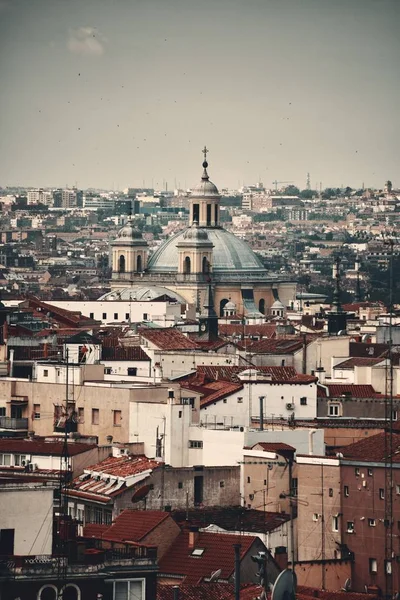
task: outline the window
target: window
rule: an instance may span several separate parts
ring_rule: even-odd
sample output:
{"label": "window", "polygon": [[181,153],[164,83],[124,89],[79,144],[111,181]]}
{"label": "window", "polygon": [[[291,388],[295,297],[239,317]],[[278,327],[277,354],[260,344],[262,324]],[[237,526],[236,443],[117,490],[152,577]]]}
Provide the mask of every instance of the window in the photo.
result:
{"label": "window", "polygon": [[118,313],[114,313],[114,320],[118,320]]}
{"label": "window", "polygon": [[385,559],[385,572],[387,575],[391,575],[392,573],[392,563],[390,559]]}
{"label": "window", "polygon": [[90,319],[94,319],[94,313],[92,312],[90,313],[89,314]]}
{"label": "window", "polygon": [[382,488],[380,488],[379,491],[379,498],[383,500],[385,499],[385,490]]}
{"label": "window", "polygon": [[360,469],[356,467],[355,470],[355,476],[358,477],[359,477],[360,473]]}
{"label": "window", "polygon": [[121,581],[113,581],[113,593],[112,600],[144,600],[144,580],[125,580]]}
{"label": "window", "polygon": [[0,454],[0,465],[3,466],[10,466],[11,464],[11,454]]}
{"label": "window", "polygon": [[113,425],[116,426],[121,426],[122,416],[121,410],[113,410]]}
{"label": "window", "polygon": [[40,419],[40,404],[35,404],[33,405],[33,409],[34,419],[36,420]]}
{"label": "window", "polygon": [[143,319],[144,321],[148,320],[148,313],[143,313]]}
{"label": "window", "polygon": [[397,415],[397,410],[393,410],[392,412],[391,410],[391,418],[393,421],[397,421],[397,419],[398,413]]}
{"label": "window", "polygon": [[376,525],[376,520],[373,518],[369,518],[368,521],[368,525],[371,527],[375,527]]}
{"label": "window", "polygon": [[220,481],[219,486],[221,487],[219,488],[224,488],[225,486],[225,485],[224,481]]}
{"label": "window", "polygon": [[119,272],[124,273],[125,271],[125,258],[122,254],[119,259]]}
{"label": "window", "polygon": [[373,476],[373,469],[369,468],[368,471],[368,476]]}
{"label": "window", "polygon": [[6,408],[4,407],[0,407],[0,417],[2,416],[6,416]]}
{"label": "window", "polygon": [[107,319],[107,313],[102,313],[102,319],[105,320]]}
{"label": "window", "polygon": [[318,521],[319,517],[318,513],[314,513],[313,516],[313,521]]}
{"label": "window", "polygon": [[237,399],[237,403],[243,403],[243,397],[238,397]]}
{"label": "window", "polygon": [[247,483],[251,483],[251,477],[248,476],[247,479]]}
{"label": "window", "polygon": [[298,495],[298,478],[292,478],[291,493],[292,497],[297,497]]}
{"label": "window", "polygon": [[329,497],[333,497],[333,488],[329,488]]}
{"label": "window", "polygon": [[190,274],[191,272],[191,261],[189,256],[187,256],[184,261],[184,274]]}
{"label": "window", "polygon": [[335,516],[332,516],[332,531],[334,532],[338,532],[339,530],[339,518],[337,515],[333,515]]}
{"label": "window", "polygon": [[195,448],[199,449],[203,448],[203,442],[199,440],[189,440],[189,448]]}
{"label": "window", "polygon": [[128,313],[127,313],[125,315],[125,320],[128,320],[128,322],[130,318],[130,314]]}
{"label": "window", "polygon": [[48,377],[48,371],[49,370],[45,369],[43,371],[43,377]]}
{"label": "window", "polygon": [[332,416],[335,417],[340,416],[340,410],[341,406],[340,403],[330,403],[328,407],[328,416]]}
{"label": "window", "polygon": [[227,399],[225,399],[227,398],[223,399],[223,403],[226,404],[227,403]]}
{"label": "window", "polygon": [[56,589],[53,585],[49,584],[51,585],[46,585],[41,588],[40,595],[37,597],[41,600],[56,600],[58,595],[58,593]]}
{"label": "window", "polygon": [[14,555],[14,545],[15,529],[0,529],[0,555]]}
{"label": "window", "polygon": [[112,368],[110,367],[105,367],[104,370],[104,374],[107,375],[111,375],[112,373]]}
{"label": "window", "polygon": [[136,376],[137,374],[137,368],[135,367],[128,367],[127,372],[128,376]]}
{"label": "window", "polygon": [[349,497],[349,486],[345,485],[344,488],[344,495],[345,497]]}
{"label": "window", "polygon": [[300,400],[300,405],[304,406],[307,405],[307,397],[301,397]]}
{"label": "window", "polygon": [[93,408],[92,411],[92,424],[94,425],[98,425],[99,423],[99,409],[95,408]]}
{"label": "window", "polygon": [[178,482],[178,489],[183,489],[183,482]]}
{"label": "window", "polygon": [[369,572],[372,574],[377,573],[377,559],[375,558],[369,558]]}
{"label": "window", "polygon": [[354,522],[352,521],[348,521],[347,524],[347,533],[354,533]]}
{"label": "window", "polygon": [[192,551],[191,556],[196,557],[201,557],[203,554],[205,549],[203,548],[196,548]]}

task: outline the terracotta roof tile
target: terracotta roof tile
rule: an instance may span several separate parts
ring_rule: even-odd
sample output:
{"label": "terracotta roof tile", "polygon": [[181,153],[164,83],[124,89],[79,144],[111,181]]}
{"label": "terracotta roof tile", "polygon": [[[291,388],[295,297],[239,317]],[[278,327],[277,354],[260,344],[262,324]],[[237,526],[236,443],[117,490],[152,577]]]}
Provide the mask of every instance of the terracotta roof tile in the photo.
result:
{"label": "terracotta roof tile", "polygon": [[124,361],[128,360],[141,361],[150,361],[149,357],[142,348],[141,346],[102,345],[102,359],[110,361]]}
{"label": "terracotta roof tile", "polygon": [[199,348],[198,344],[190,339],[177,329],[171,328],[150,329],[140,328],[140,336],[161,350],[187,350]]}
{"label": "terracotta roof tile", "polygon": [[254,536],[232,535],[199,532],[194,548],[205,549],[201,556],[192,557],[192,551],[189,547],[189,531],[182,531],[160,561],[159,568],[160,574],[168,574],[184,577],[184,583],[198,584],[205,578],[209,577],[212,571],[221,569],[221,579],[229,580],[234,571],[234,544],[241,544],[241,560],[246,555],[257,538]]}
{"label": "terracotta roof tile", "polygon": [[[235,596],[234,587],[232,584],[212,582],[214,583],[203,583],[199,585],[181,584],[179,587],[179,600],[234,600]],[[241,586],[240,597],[241,600],[255,600],[260,595],[260,586],[253,584],[245,584]],[[158,584],[157,591],[157,600],[174,600],[174,590],[172,585],[166,585]]]}
{"label": "terracotta roof tile", "polygon": [[[44,439],[34,439],[30,440],[22,439],[8,439],[0,439],[0,452],[3,452],[42,455],[57,456],[61,456],[63,452],[64,444],[63,442],[53,441],[47,441]],[[76,442],[68,443],[68,451],[70,456],[74,456],[91,450],[96,447],[96,445]]]}
{"label": "terracotta roof tile", "polygon": [[[343,455],[345,459],[354,460],[359,460],[362,462],[385,462],[385,458],[389,458],[390,437],[390,433],[383,432],[376,435],[366,438],[354,443],[341,448],[339,450]],[[392,434],[392,449],[393,447],[392,459],[394,463],[400,463],[400,433],[397,432]]]}
{"label": "terracotta roof tile", "polygon": [[190,379],[196,380],[198,377],[202,377],[204,381],[208,378],[208,381],[217,380],[221,380],[233,382],[240,382],[239,375],[250,369],[258,372],[262,374],[266,374],[271,376],[271,381],[275,383],[311,383],[317,381],[316,377],[309,375],[298,374],[293,367],[268,366],[258,367],[248,366],[198,366],[196,375],[191,375]]}
{"label": "terracotta roof tile", "polygon": [[128,541],[139,542],[162,522],[166,519],[170,517],[170,513],[161,511],[149,510],[142,511],[126,509],[117,517],[115,521],[103,534],[103,538],[121,541]]}
{"label": "terracotta roof tile", "polygon": [[337,369],[354,369],[354,367],[373,366],[380,363],[384,361],[383,357],[379,358],[361,357],[352,357],[345,360],[341,363],[336,364],[334,368]]}
{"label": "terracotta roof tile", "polygon": [[303,345],[303,341],[298,339],[297,340],[277,339],[262,339],[247,345],[247,349],[253,353],[281,354],[291,354],[295,352],[300,349]]}
{"label": "terracotta roof tile", "polygon": [[[354,398],[382,398],[382,395],[377,393],[371,385],[345,384],[324,384],[324,386],[319,385],[317,395],[321,398],[329,397],[330,398],[341,398],[345,397]],[[328,395],[326,392],[326,387],[328,391]]]}
{"label": "terracotta roof tile", "polygon": [[296,450],[294,447],[282,442],[257,442],[259,443],[253,445],[252,448],[253,449],[257,446],[261,446],[263,450],[263,451],[274,452],[279,453],[280,451],[289,452],[295,452]]}

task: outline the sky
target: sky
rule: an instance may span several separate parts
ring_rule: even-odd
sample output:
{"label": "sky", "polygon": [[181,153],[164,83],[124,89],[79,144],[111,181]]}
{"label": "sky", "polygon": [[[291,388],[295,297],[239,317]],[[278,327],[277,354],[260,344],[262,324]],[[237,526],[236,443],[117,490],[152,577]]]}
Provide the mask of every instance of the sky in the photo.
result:
{"label": "sky", "polygon": [[116,189],[144,186],[160,188],[191,187],[201,177],[202,147],[207,144],[210,178],[220,187],[236,187],[261,181],[269,188],[274,180],[292,182],[304,189],[309,171],[312,187],[365,186],[382,187],[387,178],[400,188],[400,34],[400,0],[0,0],[0,186],[71,186]]}

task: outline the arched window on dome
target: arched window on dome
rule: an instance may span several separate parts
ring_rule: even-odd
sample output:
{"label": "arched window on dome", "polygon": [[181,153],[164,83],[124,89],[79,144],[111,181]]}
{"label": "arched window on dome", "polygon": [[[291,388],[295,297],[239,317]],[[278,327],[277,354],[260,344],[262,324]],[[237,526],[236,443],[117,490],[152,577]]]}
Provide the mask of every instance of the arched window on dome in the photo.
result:
{"label": "arched window on dome", "polygon": [[264,299],[260,299],[259,304],[259,312],[265,315],[265,301]]}
{"label": "arched window on dome", "polygon": [[224,309],[225,305],[230,301],[227,299],[222,299],[220,302],[220,316],[223,317],[224,315]]}
{"label": "arched window on dome", "polygon": [[142,272],[142,256],[140,255],[137,256],[137,261],[136,270],[138,273]]}
{"label": "arched window on dome", "polygon": [[184,263],[184,274],[190,274],[191,272],[191,260],[189,256],[186,256]]}
{"label": "arched window on dome", "polygon": [[210,271],[210,265],[208,260],[206,256],[204,256],[202,262],[202,273],[204,274],[208,274]]}
{"label": "arched window on dome", "polygon": [[214,216],[215,226],[219,225],[218,224],[218,206],[216,203],[214,206],[215,215]]}
{"label": "arched window on dome", "polygon": [[119,258],[119,267],[118,269],[120,273],[125,273],[125,256],[123,255],[122,254]]}

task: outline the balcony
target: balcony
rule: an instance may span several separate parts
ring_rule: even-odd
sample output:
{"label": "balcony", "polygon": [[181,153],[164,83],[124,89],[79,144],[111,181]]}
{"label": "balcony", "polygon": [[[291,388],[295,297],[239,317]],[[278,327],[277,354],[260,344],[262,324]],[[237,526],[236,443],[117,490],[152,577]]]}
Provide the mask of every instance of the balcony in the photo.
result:
{"label": "balcony", "polygon": [[17,432],[18,431],[28,431],[28,418],[16,418],[12,417],[0,416],[0,430],[8,430]]}

